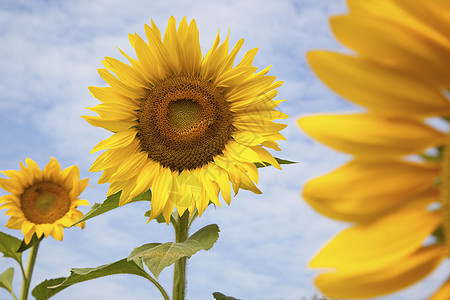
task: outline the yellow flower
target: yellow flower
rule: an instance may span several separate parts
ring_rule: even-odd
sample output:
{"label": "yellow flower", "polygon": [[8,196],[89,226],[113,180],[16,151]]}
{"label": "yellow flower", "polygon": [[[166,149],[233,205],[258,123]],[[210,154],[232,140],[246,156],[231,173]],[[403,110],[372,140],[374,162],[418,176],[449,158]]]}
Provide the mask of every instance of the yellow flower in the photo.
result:
{"label": "yellow flower", "polygon": [[272,100],[277,94],[276,89],[283,83],[268,75],[269,67],[259,72],[251,65],[258,49],[249,50],[238,65],[233,67],[235,58],[243,44],[242,38],[229,53],[229,36],[220,46],[218,34],[211,49],[203,56],[200,46],[198,30],[194,19],[189,25],[184,17],[177,28],[175,19],[171,16],[163,40],[159,30],[152,21],[151,26],[145,25],[146,43],[138,34],[130,34],[129,39],[136,52],[137,60],[122,52],[131,65],[107,57],[103,63],[107,69],[99,69],[100,75],[111,87],[90,87],[91,94],[103,103],[90,109],[100,115],[99,117],[83,116],[91,125],[105,128],[115,134],[100,143],[91,152],[108,149],[97,158],[89,171],[104,171],[99,183],[111,183],[108,196],[122,190],[119,204],[123,204],[152,187],[151,220],[162,213],[168,223],[175,206],[181,216],[187,208],[191,213],[196,207],[201,215],[211,201],[219,206],[219,190],[226,203],[230,204],[231,198],[230,181],[235,193],[241,188],[261,193],[255,185],[258,180],[258,172],[254,163],[268,162],[278,168],[279,164],[263,146],[279,150],[277,141],[285,138],[278,132],[287,125],[271,122],[276,119],[285,119],[286,115],[274,109],[281,101]]}
{"label": "yellow flower", "polygon": [[[11,216],[6,225],[9,229],[21,229],[24,235],[25,241],[28,244],[33,236],[36,232],[37,237],[52,235],[55,239],[62,241],[63,237],[63,227],[68,227],[80,219],[83,214],[76,208],[81,205],[89,205],[88,201],[77,198],[86,187],[89,179],[79,180],[79,170],[76,165],[62,170],[57,160],[53,157],[42,171],[41,171],[36,163],[27,157],[25,166],[20,162],[21,171],[10,170],[1,172],[11,179],[0,178],[0,187],[11,194],[0,197],[0,209],[7,209],[6,215]],[[83,228],[85,223],[78,225]]]}
{"label": "yellow flower", "polygon": [[[429,118],[450,117],[449,89],[450,85],[450,2],[446,0],[412,1],[401,0],[348,0],[349,14],[331,18],[331,27],[338,40],[357,53],[343,54],[321,51],[313,51],[306,54],[311,67],[324,83],[345,98],[366,108],[365,112],[340,115],[319,115],[300,118],[298,125],[314,138],[330,147],[355,156],[353,160],[329,174],[306,182],[303,193],[304,199],[320,213],[338,220],[352,222],[353,226],[334,237],[311,261],[311,267],[326,268],[326,272],[317,277],[315,283],[324,294],[330,297],[355,299],[374,297],[394,292],[411,285],[425,277],[450,255],[450,139],[448,130],[439,130],[429,125]],[[450,299],[450,283],[446,282],[431,299]]]}

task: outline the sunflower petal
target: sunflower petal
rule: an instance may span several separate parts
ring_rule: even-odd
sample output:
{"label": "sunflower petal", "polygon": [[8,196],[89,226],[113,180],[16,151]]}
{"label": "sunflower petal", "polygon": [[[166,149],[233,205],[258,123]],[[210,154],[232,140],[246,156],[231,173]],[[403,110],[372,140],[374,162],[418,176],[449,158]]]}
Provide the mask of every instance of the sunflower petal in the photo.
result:
{"label": "sunflower petal", "polygon": [[439,167],[435,165],[422,164],[402,161],[393,159],[377,160],[368,160],[356,159],[328,174],[314,179],[306,183],[303,193],[303,198],[314,208],[322,214],[335,219],[354,222],[359,221],[367,221],[390,211],[418,197],[437,199],[438,195],[433,186],[433,181],[439,174]]}
{"label": "sunflower petal", "polygon": [[314,138],[327,145],[340,151],[356,155],[375,156],[402,155],[415,153],[419,153],[429,147],[436,146],[442,143],[445,138],[445,134],[424,124],[419,120],[398,116],[392,117],[373,114],[350,114],[346,115],[323,115],[304,117],[298,120],[298,125],[310,135]]}
{"label": "sunflower petal", "polygon": [[[448,251],[444,245],[432,245],[421,249],[393,265],[379,269],[375,271],[365,271],[363,270],[359,273],[348,273],[342,272],[321,274],[316,278],[315,282],[318,288],[326,295],[331,298],[354,299],[363,299],[375,297],[394,292],[403,288],[407,287],[425,277],[435,268],[439,265],[441,261],[445,258]],[[449,299],[447,298],[435,298],[438,299]]]}
{"label": "sunflower petal", "polygon": [[442,220],[442,216],[438,213],[419,210],[401,210],[385,216],[375,221],[365,224],[360,224],[343,231],[334,238],[316,255],[310,263],[310,267],[320,267],[335,268],[339,271],[348,272],[363,272],[371,270],[375,270],[396,264],[412,254],[415,250],[419,248],[426,237],[435,230]]}
{"label": "sunflower petal", "polygon": [[377,112],[389,113],[396,112],[403,114],[412,114],[421,116],[436,115],[448,115],[450,111],[450,103],[443,94],[439,86],[431,84],[428,80],[385,66],[360,57],[355,57],[331,52],[319,51],[314,51],[307,54],[308,61],[318,77],[332,89],[345,98]]}

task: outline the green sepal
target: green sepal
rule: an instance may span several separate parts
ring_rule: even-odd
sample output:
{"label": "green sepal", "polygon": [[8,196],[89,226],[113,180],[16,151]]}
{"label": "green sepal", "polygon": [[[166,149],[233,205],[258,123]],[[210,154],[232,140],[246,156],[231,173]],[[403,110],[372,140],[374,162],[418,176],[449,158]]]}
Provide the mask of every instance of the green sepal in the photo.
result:
{"label": "green sepal", "polygon": [[[155,219],[158,223],[166,223],[166,221],[162,213],[158,215]],[[149,210],[144,213],[145,218],[146,217],[150,217],[151,211],[152,210]]]}
{"label": "green sepal", "polygon": [[137,261],[142,260],[154,276],[158,279],[159,275],[164,268],[171,265],[181,258],[186,257],[190,258],[192,255],[201,250],[208,250],[212,248],[219,236],[220,229],[215,223],[202,228],[188,238],[185,242],[179,243],[168,242],[163,244],[159,243],[152,243],[143,245],[134,249],[129,255],[128,260],[133,261]]}
{"label": "green sepal", "polygon": [[15,237],[2,232],[0,232],[0,252],[3,253],[4,257],[8,257],[12,258],[17,261],[21,266],[22,264],[22,253],[18,252],[18,250],[21,245],[21,240]]}
{"label": "green sepal", "polygon": [[5,289],[8,290],[15,300],[16,298],[16,297],[13,291],[12,285],[12,281],[14,276],[14,268],[10,267],[12,268],[9,268],[1,274],[0,275],[0,287]]}
{"label": "green sepal", "polygon": [[39,243],[44,237],[44,235],[42,235],[39,239],[36,234],[37,233],[34,233],[29,243],[27,244],[26,245],[25,240],[22,240],[20,245],[17,251],[18,252],[23,252],[27,250],[37,243]]}
{"label": "green sepal", "polygon": [[241,300],[233,297],[227,296],[219,292],[214,292],[213,295],[214,299],[219,300]]}
{"label": "green sepal", "polygon": [[[110,196],[105,200],[101,203],[95,203],[89,211],[78,221],[71,225],[71,227],[76,225],[82,222],[90,219],[119,207],[119,202],[121,191],[117,192],[117,193]],[[141,201],[151,201],[151,190],[148,190],[132,199],[129,203]]]}
{"label": "green sepal", "polygon": [[[287,160],[274,157],[277,162],[281,165],[282,164],[294,164],[298,162],[295,162]],[[260,163],[255,163],[256,167],[259,168],[264,167],[271,166],[271,164],[267,162],[262,163],[264,164]]]}
{"label": "green sepal", "polygon": [[432,234],[432,236],[434,236],[436,240],[436,243],[443,243],[445,242],[445,238],[444,231],[442,226],[439,226]]}
{"label": "green sepal", "polygon": [[33,289],[32,294],[37,300],[46,300],[62,290],[74,284],[106,276],[118,274],[128,274],[137,275],[148,279],[149,275],[138,265],[134,261],[130,261],[125,258],[116,262],[104,265],[94,268],[72,268],[70,276],[66,278],[60,278],[45,280]]}

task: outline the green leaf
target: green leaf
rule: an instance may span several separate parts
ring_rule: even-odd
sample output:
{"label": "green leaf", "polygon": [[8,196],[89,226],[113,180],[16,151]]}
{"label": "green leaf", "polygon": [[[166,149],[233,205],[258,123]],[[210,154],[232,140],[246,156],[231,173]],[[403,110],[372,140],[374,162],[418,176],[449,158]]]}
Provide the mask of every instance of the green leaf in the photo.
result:
{"label": "green leaf", "polygon": [[0,287],[1,287],[7,290],[12,294],[15,300],[16,298],[14,294],[12,286],[12,282],[14,275],[14,268],[8,268],[6,271],[1,274],[0,275]]}
{"label": "green leaf", "polygon": [[[121,194],[121,190],[115,194],[110,196],[102,203],[95,203],[92,207],[89,212],[88,212],[78,221],[71,225],[71,227],[76,225],[81,222],[88,220],[102,214],[119,207],[119,199]],[[151,189],[142,194],[135,197],[129,203],[140,201],[151,201]]]}
{"label": "green leaf", "polygon": [[[295,162],[274,157],[276,161],[280,164],[294,164],[298,162]],[[271,164],[267,162],[264,162],[264,164],[259,163],[255,163],[256,167],[258,168],[270,166]]]}
{"label": "green leaf", "polygon": [[65,278],[59,278],[46,280],[34,288],[32,294],[37,300],[44,300],[48,299],[60,291],[74,284],[106,276],[118,274],[131,274],[141,276],[148,279],[149,275],[133,261],[130,261],[125,258],[110,264],[104,265],[94,268],[73,268],[69,277]]}
{"label": "green leaf", "polygon": [[180,243],[176,243],[170,242],[162,244],[160,243],[153,243],[144,245],[134,249],[129,255],[128,260],[132,260],[137,261],[142,260],[154,276],[158,279],[159,275],[163,269],[174,263],[179,259],[185,256],[189,258],[198,251],[211,249],[219,237],[219,227],[215,224],[211,224],[201,229],[195,233],[184,242]]}
{"label": "green leaf", "polygon": [[213,295],[216,300],[240,300],[238,299],[233,297],[227,296],[219,292],[214,292]]}
{"label": "green leaf", "polygon": [[15,237],[2,232],[0,232],[0,252],[3,253],[4,257],[8,257],[12,258],[18,262],[20,264],[22,264],[22,255],[18,250],[21,244],[21,241],[17,238]]}
{"label": "green leaf", "polygon": [[44,300],[48,299],[62,290],[68,287],[69,286],[65,286],[54,288],[50,288],[48,287],[55,286],[56,286],[62,283],[66,278],[64,277],[58,277],[60,278],[49,279],[44,281],[39,284],[33,289],[32,294],[37,300]]}
{"label": "green leaf", "polygon": [[23,252],[25,251],[37,243],[39,243],[44,237],[44,235],[43,235],[39,238],[38,239],[36,233],[34,233],[29,243],[27,245],[23,239],[22,241],[19,248],[18,248],[17,252]]}

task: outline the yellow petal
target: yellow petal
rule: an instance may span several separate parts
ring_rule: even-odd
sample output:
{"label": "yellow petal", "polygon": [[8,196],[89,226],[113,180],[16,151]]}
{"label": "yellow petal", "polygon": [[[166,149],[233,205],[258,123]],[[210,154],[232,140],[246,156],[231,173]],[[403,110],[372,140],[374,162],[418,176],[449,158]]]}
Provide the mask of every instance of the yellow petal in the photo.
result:
{"label": "yellow petal", "polygon": [[445,138],[445,134],[424,124],[419,120],[398,116],[385,116],[368,113],[370,114],[328,115],[322,115],[303,117],[298,120],[298,125],[310,135],[314,138],[330,147],[349,154],[371,156],[402,155],[422,152],[424,149],[441,144]]}
{"label": "yellow petal", "polygon": [[91,94],[97,99],[102,102],[106,104],[116,104],[127,107],[131,108],[131,109],[135,108],[137,109],[139,107],[137,102],[135,100],[125,96],[115,91],[113,88],[109,87],[98,87],[90,86],[89,89]]}
{"label": "yellow petal", "polygon": [[103,103],[93,107],[86,108],[99,114],[102,119],[109,120],[113,120],[128,121],[132,122],[138,119],[136,111],[139,108],[131,107],[128,105],[124,105],[113,103]]}
{"label": "yellow petal", "polygon": [[106,149],[112,149],[121,148],[127,146],[134,140],[137,133],[138,132],[134,129],[129,129],[131,130],[128,130],[116,133],[109,138],[105,140],[102,141],[95,146],[91,152],[91,154],[98,151]]}
{"label": "yellow petal", "polygon": [[58,182],[60,178],[62,170],[57,160],[53,157],[52,157],[50,161],[45,167],[43,171],[45,181]]}
{"label": "yellow petal", "polygon": [[[422,248],[410,256],[390,266],[372,272],[363,270],[358,273],[348,273],[342,272],[322,274],[316,278],[315,282],[318,288],[327,296],[332,298],[347,299],[365,299],[388,294],[409,286],[428,275],[433,269],[437,267],[446,256],[447,250],[444,245],[435,245]],[[447,298],[436,298],[439,299],[449,299]]]}
{"label": "yellow petal", "polygon": [[[448,13],[449,15],[448,1],[444,0],[439,0],[427,1],[423,3],[415,3],[415,1],[369,1],[347,0],[351,15],[368,18],[372,18],[378,22],[391,24],[392,27],[406,28],[412,31],[406,35],[420,35],[429,38],[428,43],[448,45],[448,32],[444,29],[448,27]],[[440,28],[443,24],[444,28]]]}
{"label": "yellow petal", "polygon": [[143,167],[147,163],[148,154],[144,151],[142,152],[138,152],[133,154],[123,161],[116,172],[112,176],[109,181],[123,181],[128,180],[133,177],[137,175],[141,172]]}
{"label": "yellow petal", "polygon": [[170,221],[170,218],[173,211],[175,207],[175,204],[169,200],[164,207],[162,211],[163,216],[167,224],[169,225]]}
{"label": "yellow petal", "polygon": [[231,202],[231,191],[230,184],[227,171],[216,165],[216,164],[211,163],[206,166],[207,170],[205,171],[209,178],[214,181],[219,185],[222,197],[229,206]]}
{"label": "yellow petal", "polygon": [[170,192],[172,188],[172,181],[173,175],[171,170],[167,168],[162,168],[160,176],[156,178],[155,182],[152,189],[151,212],[151,218],[156,218],[162,211],[165,205],[168,200]]}
{"label": "yellow petal", "polygon": [[330,241],[313,259],[310,263],[310,267],[318,267],[335,268],[339,271],[348,272],[363,272],[371,270],[375,270],[395,264],[397,264],[418,249],[419,249],[424,240],[442,221],[442,216],[435,212],[428,212],[420,210],[400,210],[377,220],[366,224],[360,224],[343,231]]}
{"label": "yellow petal", "polygon": [[136,122],[132,121],[122,120],[106,120],[100,117],[85,116],[81,116],[91,125],[97,127],[101,127],[106,129],[112,132],[124,131],[127,130],[136,125]]}
{"label": "yellow petal", "polygon": [[390,159],[378,160],[368,160],[356,159],[342,166],[329,174],[316,178],[306,183],[303,193],[303,198],[320,213],[332,218],[345,221],[366,221],[374,218],[417,198],[419,199],[423,197],[434,199],[438,197],[433,185],[434,180],[439,174],[439,166],[431,164],[422,164]]}
{"label": "yellow petal", "polygon": [[63,227],[60,225],[54,225],[51,234],[54,238],[60,241],[64,240],[63,239]]}
{"label": "yellow petal", "polygon": [[210,179],[205,172],[205,170],[201,169],[198,173],[198,177],[200,180],[203,188],[202,188],[206,193],[209,199],[210,200],[215,204],[219,206],[220,206],[219,197],[218,199],[219,191],[219,187],[217,183],[211,180]]}
{"label": "yellow petal", "polygon": [[131,86],[129,86],[124,83],[111,74],[108,70],[104,69],[98,69],[98,72],[101,77],[116,91],[124,96],[128,97],[132,99],[137,99],[142,98],[146,96],[147,90],[143,88],[139,88]]}
{"label": "yellow petal", "polygon": [[[135,43],[134,48],[135,46],[136,54],[138,59],[141,63],[146,76],[147,77],[154,81],[160,78],[161,70],[159,70],[159,66],[162,64],[158,64],[159,61],[164,62],[164,60],[157,61],[148,44],[143,41],[142,38],[136,35]],[[155,48],[155,43],[151,45]]]}
{"label": "yellow petal", "polygon": [[[446,56],[446,51],[445,46],[430,38],[430,31],[422,33],[406,24],[395,24],[378,19],[370,18],[363,16],[350,15],[335,17],[330,20],[331,26],[335,35],[341,43],[355,50],[359,53],[366,57],[374,58],[378,61],[382,62],[386,71],[390,69],[386,66],[391,66],[404,71],[403,76],[410,77],[406,74],[411,74],[423,79],[425,83],[430,76],[433,80],[441,83],[448,82],[450,73],[448,69],[450,65]],[[424,84],[417,78],[417,85],[422,89]],[[416,90],[416,86],[409,86],[410,93]],[[406,89],[398,86],[394,82],[392,86],[397,87],[402,90]],[[422,98],[422,104],[426,104],[426,98]],[[386,80],[396,77],[393,77],[389,76]]]}
{"label": "yellow petal", "polygon": [[258,146],[251,147],[251,149],[256,152],[263,162],[267,162],[269,163],[276,168],[280,170],[282,169],[278,162],[268,151],[263,148],[259,146]]}
{"label": "yellow petal", "polygon": [[106,57],[103,63],[107,68],[115,73],[119,79],[125,83],[125,84],[130,86],[134,86],[139,89],[140,87],[143,88],[148,89],[150,86],[140,72],[136,70],[132,67],[114,58]]}
{"label": "yellow petal", "polygon": [[92,165],[89,170],[91,172],[97,172],[107,168],[120,165],[125,159],[139,151],[140,146],[139,142],[135,139],[127,146],[122,147],[108,150],[101,154],[95,161]]}
{"label": "yellow petal", "polygon": [[314,51],[307,54],[308,61],[319,78],[332,89],[345,98],[374,111],[388,113],[396,112],[406,114],[427,115],[447,115],[450,111],[450,103],[443,94],[439,86],[419,77],[375,63],[360,57],[354,57],[342,54],[322,51]]}
{"label": "yellow petal", "polygon": [[225,145],[225,148],[233,158],[239,161],[244,162],[261,162],[261,159],[256,152],[251,149],[250,147],[237,143],[233,141],[231,141]]}
{"label": "yellow petal", "polygon": [[156,177],[160,172],[160,164],[156,163],[149,159],[150,160],[147,160],[146,164],[141,170],[136,180],[136,186],[130,195],[131,199],[141,194],[147,190],[151,187]]}
{"label": "yellow petal", "polygon": [[0,178],[0,188],[4,189],[6,191],[14,194],[18,193],[20,194],[23,190],[23,188],[20,182],[3,178]]}
{"label": "yellow petal", "polygon": [[236,66],[239,67],[251,66],[253,62],[255,56],[256,56],[258,49],[259,48],[254,48],[246,52],[243,58],[239,64]]}
{"label": "yellow petal", "polygon": [[200,45],[199,40],[199,32],[196,23],[193,18],[189,25],[187,37],[185,41],[185,46],[183,47],[184,53],[184,61],[183,59],[185,65],[184,69],[186,70],[187,74],[198,74],[199,72],[202,59],[202,54]]}

